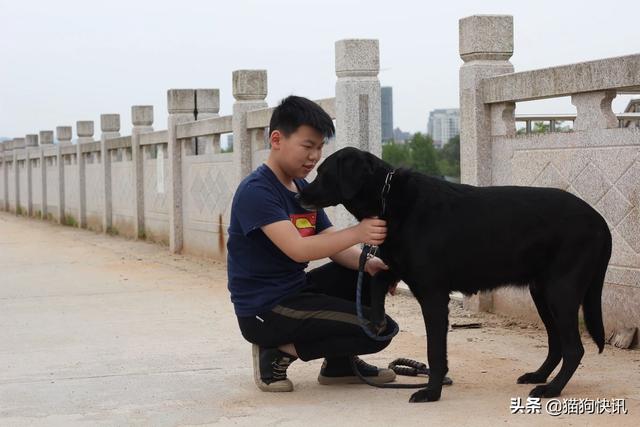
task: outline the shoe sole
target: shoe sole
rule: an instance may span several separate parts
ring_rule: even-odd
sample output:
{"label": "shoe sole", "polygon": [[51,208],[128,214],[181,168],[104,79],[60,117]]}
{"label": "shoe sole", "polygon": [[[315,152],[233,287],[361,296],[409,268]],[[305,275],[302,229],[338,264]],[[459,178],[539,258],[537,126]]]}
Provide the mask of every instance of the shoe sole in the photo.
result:
{"label": "shoe sole", "polygon": [[257,386],[261,391],[268,392],[289,392],[293,391],[293,386],[292,382],[288,379],[283,380],[274,382],[270,384],[267,384],[262,381],[259,375],[260,370],[259,365],[259,346],[253,344],[252,347],[253,371],[254,375],[254,381]]}
{"label": "shoe sole", "polygon": [[[364,384],[364,382],[357,376],[328,377],[320,374],[318,377],[318,382],[322,385],[353,384]],[[378,375],[374,376],[366,377],[367,379],[376,384],[383,384],[392,382],[396,379],[396,374],[392,370],[388,369],[380,369]]]}

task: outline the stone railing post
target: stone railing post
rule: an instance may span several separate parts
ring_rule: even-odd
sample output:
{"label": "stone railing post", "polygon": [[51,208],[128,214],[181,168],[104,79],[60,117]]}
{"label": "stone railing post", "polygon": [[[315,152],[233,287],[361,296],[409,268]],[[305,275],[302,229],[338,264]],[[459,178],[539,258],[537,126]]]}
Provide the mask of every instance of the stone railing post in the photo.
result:
{"label": "stone railing post", "polygon": [[48,215],[48,210],[47,205],[48,201],[47,196],[47,174],[46,159],[44,155],[45,147],[52,146],[54,137],[53,131],[39,131],[39,140],[41,148],[40,151],[41,179],[41,187],[42,191],[41,198],[41,219],[46,219]]}
{"label": "stone railing post", "polygon": [[[504,15],[483,15],[464,18],[459,20],[459,53],[464,63],[461,67],[459,75],[460,105],[461,179],[463,183],[480,186],[492,185],[491,158],[491,146],[492,124],[497,125],[496,134],[513,135],[512,129],[506,129],[514,123],[510,116],[514,112],[513,105],[494,106],[492,123],[492,108],[485,103],[482,97],[481,84],[483,79],[497,75],[511,73],[515,70],[509,60],[513,53],[513,17]],[[486,311],[491,310],[493,303],[492,293],[488,292],[481,292],[471,297],[464,297],[464,307],[478,311]]]}
{"label": "stone railing post", "polygon": [[[5,196],[4,203],[6,212],[10,210],[9,179],[9,169],[7,165],[4,169],[4,176]],[[14,138],[12,139],[4,142],[5,146],[5,151],[4,162],[10,162],[15,169],[15,163],[13,163]]]}
{"label": "stone railing post", "polygon": [[[513,20],[512,16],[496,15],[483,15],[464,18],[459,21],[459,53],[464,62],[460,70],[460,86],[461,174],[463,183],[482,186],[491,185],[491,108],[482,101],[481,84],[483,79],[501,74],[513,73],[514,69],[509,60],[513,53]],[[501,117],[502,123],[508,122],[507,118]],[[510,134],[512,130],[505,130],[505,134]]]}
{"label": "stone railing post", "polygon": [[[168,161],[169,177],[168,181],[169,219],[169,244],[171,253],[178,253],[182,250],[183,244],[182,178],[182,168],[183,146],[182,141],[177,139],[176,129],[178,124],[195,120],[195,91],[191,89],[171,89],[167,91],[168,123]],[[162,151],[157,155],[163,155]]]}
{"label": "stone railing post", "polygon": [[381,138],[381,91],[378,77],[379,69],[379,41],[372,39],[348,39],[336,41],[335,46],[335,71],[337,76],[336,87],[336,149],[352,146],[370,152],[379,157],[382,153]]}
{"label": "stone railing post", "polygon": [[268,107],[265,101],[268,87],[266,70],[237,70],[232,72],[233,92],[234,99],[232,123],[233,133],[233,157],[234,167],[236,171],[233,183],[233,191],[245,176],[246,177],[252,170],[252,164],[253,150],[251,136],[246,124],[246,113],[249,111]]}
{"label": "stone railing post", "polygon": [[29,134],[25,136],[25,157],[26,179],[27,199],[26,203],[27,207],[27,216],[32,217],[34,213],[33,210],[33,183],[32,179],[31,156],[31,150],[38,147],[38,134]]}
{"label": "stone railing post", "polygon": [[[219,89],[196,89],[195,93],[196,97],[196,120],[202,120],[210,118],[219,117]],[[197,137],[195,143],[198,154],[213,153],[219,153],[219,135],[212,135],[210,136]]]}
{"label": "stone railing post", "polygon": [[19,171],[19,167],[17,158],[18,150],[25,150],[25,138],[15,138],[13,141],[13,156],[14,176],[14,180],[15,196],[14,198],[16,213],[17,216],[21,210],[20,201],[20,190]]}
{"label": "stone railing post", "polygon": [[[336,133],[335,146],[336,150],[349,146],[355,147],[381,157],[382,153],[381,137],[381,91],[378,77],[379,69],[379,40],[367,39],[347,39],[337,41],[335,45],[336,99]],[[338,206],[334,209],[335,225],[339,228],[344,228],[356,223],[355,218],[342,207]]]}
{"label": "stone railing post", "polygon": [[78,138],[76,146],[77,151],[76,152],[78,179],[78,189],[79,193],[78,198],[78,212],[79,216],[78,221],[78,227],[82,228],[86,228],[87,223],[86,216],[86,172],[85,161],[86,157],[82,151],[82,145],[85,143],[93,142],[94,128],[94,121],[78,121],[76,124]]}
{"label": "stone railing post", "polygon": [[72,126],[61,126],[56,128],[56,136],[59,143],[57,149],[58,182],[59,191],[58,192],[59,197],[58,200],[58,223],[63,225],[65,214],[65,190],[64,167],[64,160],[62,154],[62,147],[71,144],[72,134]]}
{"label": "stone railing post", "polygon": [[148,105],[146,106],[132,106],[131,110],[132,124],[133,124],[131,138],[133,175],[135,187],[134,198],[135,198],[134,209],[136,220],[134,226],[134,233],[137,239],[145,238],[144,209],[144,159],[143,152],[140,145],[140,134],[153,131],[153,106]]}
{"label": "stone railing post", "polygon": [[12,141],[5,141],[1,143],[2,160],[3,186],[3,202],[2,207],[5,211],[9,211],[8,190],[8,173],[7,160],[10,154],[10,151],[12,147]]}
{"label": "stone railing post", "polygon": [[619,122],[612,110],[611,104],[617,93],[617,90],[607,90],[605,91],[600,91],[576,94],[572,95],[571,100],[572,104],[576,107],[576,118],[574,122],[573,130],[578,131],[598,129],[614,128],[618,127]]}
{"label": "stone railing post", "polygon": [[107,147],[107,140],[119,137],[120,123],[120,119],[119,114],[103,114],[100,116],[101,128],[101,154],[104,198],[103,223],[103,233],[110,233],[112,230],[112,203],[111,154]]}

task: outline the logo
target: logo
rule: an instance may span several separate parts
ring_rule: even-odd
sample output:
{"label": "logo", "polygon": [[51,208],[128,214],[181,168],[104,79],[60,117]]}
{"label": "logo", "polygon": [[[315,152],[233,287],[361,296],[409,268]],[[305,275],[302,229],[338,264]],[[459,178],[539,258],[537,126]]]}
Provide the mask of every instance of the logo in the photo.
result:
{"label": "logo", "polygon": [[306,237],[308,236],[315,235],[316,218],[317,216],[315,211],[310,213],[296,214],[291,214],[290,218],[292,222],[302,237]]}

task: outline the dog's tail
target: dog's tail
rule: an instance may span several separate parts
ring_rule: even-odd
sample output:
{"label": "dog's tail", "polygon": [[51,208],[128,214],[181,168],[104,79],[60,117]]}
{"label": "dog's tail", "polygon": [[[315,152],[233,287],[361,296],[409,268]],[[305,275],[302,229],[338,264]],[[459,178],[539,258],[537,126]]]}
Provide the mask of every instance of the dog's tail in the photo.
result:
{"label": "dog's tail", "polygon": [[603,321],[602,316],[602,306],[601,302],[602,296],[602,291],[606,272],[611,254],[612,246],[611,236],[607,226],[605,224],[606,232],[606,242],[602,249],[600,258],[598,260],[598,269],[592,282],[587,289],[583,302],[583,309],[585,324],[589,333],[597,345],[600,353],[603,351],[605,342]]}

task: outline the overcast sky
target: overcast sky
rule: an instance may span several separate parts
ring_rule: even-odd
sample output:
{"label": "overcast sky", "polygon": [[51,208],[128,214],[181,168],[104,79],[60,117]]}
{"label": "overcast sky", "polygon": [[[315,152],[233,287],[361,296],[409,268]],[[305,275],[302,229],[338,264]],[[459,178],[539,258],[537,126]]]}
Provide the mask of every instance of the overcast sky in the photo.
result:
{"label": "overcast sky", "polygon": [[[100,113],[121,113],[122,134],[130,133],[130,105],[154,104],[156,129],[166,128],[166,89],[219,87],[221,95],[221,115],[232,114],[231,74],[234,69],[261,68],[268,70],[269,106],[291,93],[317,99],[335,96],[334,42],[344,38],[375,38],[380,40],[381,71],[379,76],[382,86],[393,86],[394,124],[406,131],[425,131],[429,111],[436,108],[458,107],[458,71],[462,62],[458,54],[458,19],[475,14],[509,14],[514,16],[514,54],[510,62],[520,71],[640,52],[640,1],[472,1],[375,1],[326,0],[313,2],[281,0],[186,1],[136,0],[81,1],[61,0],[54,1],[0,0],[0,136],[16,137],[61,125],[74,125],[77,120],[95,120],[98,137]],[[518,104],[517,113],[567,113],[575,110],[566,99]],[[630,97],[619,97],[614,102],[614,111],[621,111]]]}

